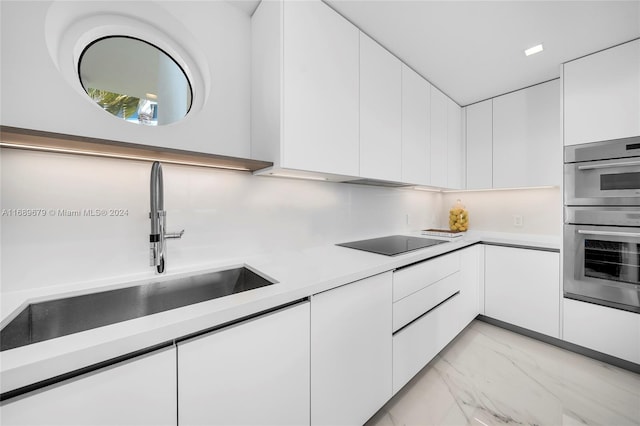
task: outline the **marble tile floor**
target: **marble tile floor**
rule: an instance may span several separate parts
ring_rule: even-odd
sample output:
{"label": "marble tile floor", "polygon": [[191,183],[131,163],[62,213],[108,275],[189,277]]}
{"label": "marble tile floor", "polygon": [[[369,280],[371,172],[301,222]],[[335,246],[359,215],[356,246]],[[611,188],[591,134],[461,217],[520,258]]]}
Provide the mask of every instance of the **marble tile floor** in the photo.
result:
{"label": "marble tile floor", "polygon": [[477,320],[472,323],[371,419],[365,426],[434,425],[493,425],[502,424],[525,425],[640,425],[640,375],[556,347]]}

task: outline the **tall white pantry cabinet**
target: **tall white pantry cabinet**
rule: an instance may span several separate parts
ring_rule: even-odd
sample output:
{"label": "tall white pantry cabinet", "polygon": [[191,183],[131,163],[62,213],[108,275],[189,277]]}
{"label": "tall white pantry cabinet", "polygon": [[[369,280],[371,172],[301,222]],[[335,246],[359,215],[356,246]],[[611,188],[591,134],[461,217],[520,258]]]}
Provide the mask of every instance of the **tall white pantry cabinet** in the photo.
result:
{"label": "tall white pantry cabinet", "polygon": [[[565,146],[640,136],[640,39],[636,39],[565,63],[562,68],[563,94],[564,142]],[[563,298],[563,340],[631,362],[640,363],[640,314],[580,301]]]}

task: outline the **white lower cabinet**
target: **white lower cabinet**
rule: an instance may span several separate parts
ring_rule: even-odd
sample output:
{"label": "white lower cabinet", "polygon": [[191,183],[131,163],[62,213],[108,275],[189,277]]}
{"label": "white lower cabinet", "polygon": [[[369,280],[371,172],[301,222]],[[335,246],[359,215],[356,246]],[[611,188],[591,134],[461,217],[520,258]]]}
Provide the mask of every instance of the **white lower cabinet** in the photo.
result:
{"label": "white lower cabinet", "polygon": [[461,308],[456,317],[460,323],[461,330],[480,314],[480,296],[479,291],[480,287],[481,259],[481,255],[484,249],[482,245],[476,245],[466,248],[460,251],[461,257]]}
{"label": "white lower cabinet", "polygon": [[640,364],[640,314],[630,312],[565,298],[563,302],[563,340],[629,361]]}
{"label": "white lower cabinet", "polygon": [[392,363],[392,311],[392,272],[387,272],[315,295],[311,298],[311,425],[363,425],[392,395],[391,367]]}
{"label": "white lower cabinet", "polygon": [[175,349],[170,348],[102,369],[4,402],[0,408],[0,424],[7,426],[15,425],[175,425],[177,412],[176,401],[176,372]]}
{"label": "white lower cabinet", "polygon": [[309,425],[309,329],[310,309],[309,302],[304,302],[193,339],[178,345],[178,383],[179,425]]}
{"label": "white lower cabinet", "polygon": [[560,312],[559,253],[539,250],[486,245],[485,250],[485,315],[511,324],[554,337],[559,338],[560,322]]}
{"label": "white lower cabinet", "polygon": [[[430,311],[393,335],[393,392],[397,392],[453,339],[460,330],[459,323],[456,319],[456,315],[461,308],[460,303],[460,294],[454,293],[449,300],[443,301]],[[453,290],[459,282],[460,274],[456,273],[450,283]]]}
{"label": "white lower cabinet", "polygon": [[[393,393],[397,392],[478,315],[478,246],[468,248],[398,270],[394,274],[394,294],[407,294],[403,289],[410,288],[415,291],[400,299],[394,301],[393,308],[394,319],[393,352]],[[417,289],[420,282],[423,288]]]}

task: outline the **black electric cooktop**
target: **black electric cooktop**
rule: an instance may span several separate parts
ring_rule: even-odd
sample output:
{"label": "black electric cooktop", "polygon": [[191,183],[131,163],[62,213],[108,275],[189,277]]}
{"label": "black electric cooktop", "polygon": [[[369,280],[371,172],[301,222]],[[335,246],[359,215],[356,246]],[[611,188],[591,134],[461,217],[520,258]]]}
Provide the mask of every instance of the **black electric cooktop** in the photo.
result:
{"label": "black electric cooktop", "polygon": [[337,244],[339,246],[361,250],[389,256],[393,256],[447,242],[446,240],[440,240],[399,235],[394,235],[390,236]]}

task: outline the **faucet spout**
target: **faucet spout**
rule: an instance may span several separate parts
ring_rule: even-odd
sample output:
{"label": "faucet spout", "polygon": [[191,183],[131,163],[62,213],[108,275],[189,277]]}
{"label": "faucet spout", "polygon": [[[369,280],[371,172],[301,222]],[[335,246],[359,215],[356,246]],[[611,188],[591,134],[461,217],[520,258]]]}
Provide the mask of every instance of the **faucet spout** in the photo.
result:
{"label": "faucet spout", "polygon": [[161,164],[157,161],[152,164],[150,183],[150,204],[151,226],[151,234],[159,237],[161,222],[159,219],[159,212],[164,211],[163,188],[163,177]]}
{"label": "faucet spout", "polygon": [[171,238],[181,238],[184,232],[184,229],[178,233],[165,233],[166,223],[166,213],[164,210],[164,198],[163,177],[161,164],[157,161],[152,164],[150,183],[150,211],[149,215],[151,223],[150,244],[150,265],[156,267],[157,273],[163,273],[165,270],[165,259],[166,239]]}

